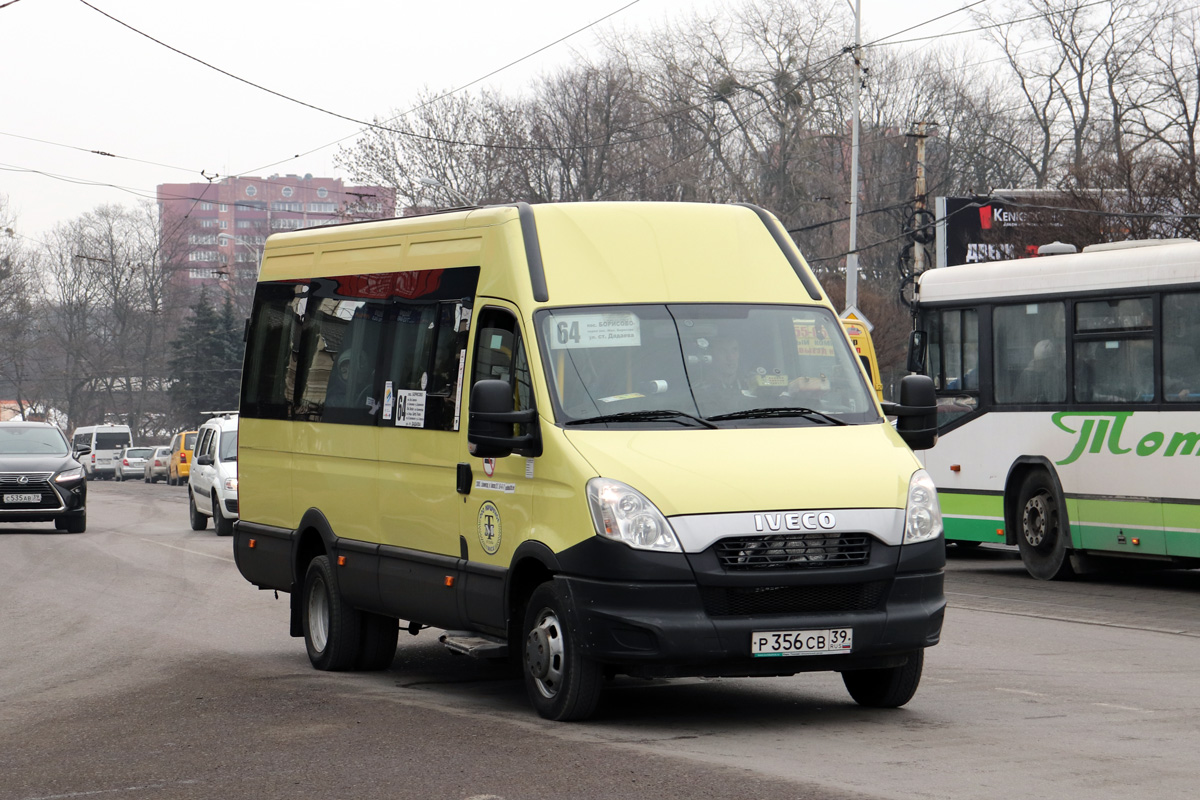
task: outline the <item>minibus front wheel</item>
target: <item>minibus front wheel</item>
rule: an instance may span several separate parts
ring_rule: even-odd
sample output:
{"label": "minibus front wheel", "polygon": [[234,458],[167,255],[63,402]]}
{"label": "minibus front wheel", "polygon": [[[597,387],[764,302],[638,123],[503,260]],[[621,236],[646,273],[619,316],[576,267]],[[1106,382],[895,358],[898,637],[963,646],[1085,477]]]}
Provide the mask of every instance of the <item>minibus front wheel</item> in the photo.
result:
{"label": "minibus front wheel", "polygon": [[524,635],[522,662],[526,687],[532,703],[539,715],[547,719],[562,721],[587,719],[593,713],[598,703],[603,680],[602,666],[582,655],[571,622],[573,613],[568,594],[552,581],[541,585],[534,591],[526,608],[523,631]]}
{"label": "minibus front wheel", "polygon": [[842,673],[843,681],[850,695],[859,705],[876,708],[897,708],[906,704],[914,695],[919,685],[923,669],[923,650],[918,650],[908,656],[907,662],[899,666],[886,668],[846,671]]}

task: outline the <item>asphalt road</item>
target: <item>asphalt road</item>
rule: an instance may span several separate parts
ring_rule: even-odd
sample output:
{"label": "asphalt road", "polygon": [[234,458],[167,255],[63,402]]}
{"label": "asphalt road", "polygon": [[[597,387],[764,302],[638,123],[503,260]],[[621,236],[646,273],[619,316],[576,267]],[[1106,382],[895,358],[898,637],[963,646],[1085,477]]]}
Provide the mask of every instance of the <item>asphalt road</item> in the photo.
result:
{"label": "asphalt road", "polygon": [[906,708],[884,712],[856,707],[833,673],[778,679],[614,681],[595,721],[548,724],[530,710],[519,678],[499,666],[451,655],[437,643],[435,630],[402,637],[396,660],[387,673],[320,673],[309,667],[302,642],[287,635],[287,598],[254,589],[235,571],[229,540],[188,528],[185,490],[159,484],[95,482],[89,486],[89,529],[82,535],[57,534],[49,524],[0,526],[0,800],[67,798],[607,798],[1106,798],[1195,796],[1195,755],[1200,745],[1200,571],[1091,576],[1072,583],[1040,583],[1027,577],[1013,551],[998,547],[951,554],[946,585],[950,604],[942,644],[928,652],[922,689]]}

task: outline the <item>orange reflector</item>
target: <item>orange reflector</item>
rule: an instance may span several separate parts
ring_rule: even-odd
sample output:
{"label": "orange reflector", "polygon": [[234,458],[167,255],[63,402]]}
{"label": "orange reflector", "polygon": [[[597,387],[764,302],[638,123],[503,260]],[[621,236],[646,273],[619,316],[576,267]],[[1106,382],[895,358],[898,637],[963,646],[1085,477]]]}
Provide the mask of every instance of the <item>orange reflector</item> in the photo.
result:
{"label": "orange reflector", "polygon": [[1131,541],[1133,545],[1138,546],[1136,545],[1140,545],[1140,538],[1133,538]]}
{"label": "orange reflector", "polygon": [[956,473],[961,471],[961,465],[955,464],[950,466],[950,470]]}
{"label": "orange reflector", "polygon": [[1005,529],[1001,528],[1000,529],[996,529],[996,534],[999,536],[1004,536],[1004,530]]}
{"label": "orange reflector", "polygon": [[444,585],[447,587],[453,587],[455,582],[454,576],[446,575],[444,581]]}
{"label": "orange reflector", "polygon": [[255,548],[256,544],[256,540],[254,539],[249,539],[248,542],[248,547],[251,549]]}
{"label": "orange reflector", "polygon": [[345,556],[338,556],[337,562],[338,566],[344,566],[346,562],[346,560]]}

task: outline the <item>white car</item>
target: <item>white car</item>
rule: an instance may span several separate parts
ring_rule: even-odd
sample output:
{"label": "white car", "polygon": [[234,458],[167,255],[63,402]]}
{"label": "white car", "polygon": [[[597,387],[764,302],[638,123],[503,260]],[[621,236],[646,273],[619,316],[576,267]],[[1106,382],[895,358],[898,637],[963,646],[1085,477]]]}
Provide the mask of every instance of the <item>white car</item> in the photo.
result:
{"label": "white car", "polygon": [[237,436],[238,420],[236,412],[228,412],[207,421],[199,429],[192,463],[188,478],[189,510],[191,529],[198,531],[207,528],[208,518],[212,517],[217,534],[224,536],[233,534],[233,522],[238,518]]}

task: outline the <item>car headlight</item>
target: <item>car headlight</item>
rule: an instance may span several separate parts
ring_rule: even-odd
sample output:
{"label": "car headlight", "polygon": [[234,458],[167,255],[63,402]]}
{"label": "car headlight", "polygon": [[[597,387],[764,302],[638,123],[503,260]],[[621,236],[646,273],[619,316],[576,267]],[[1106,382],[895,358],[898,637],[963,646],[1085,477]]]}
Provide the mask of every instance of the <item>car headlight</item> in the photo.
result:
{"label": "car headlight", "polygon": [[236,492],[238,487],[238,479],[235,477],[231,477],[224,480],[224,486],[225,490],[230,491]]}
{"label": "car headlight", "polygon": [[626,484],[606,478],[592,478],[587,485],[587,494],[594,527],[598,535],[622,542],[636,549],[664,552],[682,552],[679,542],[665,517],[644,495]]}
{"label": "car headlight", "polygon": [[943,534],[943,523],[935,485],[931,477],[923,468],[913,473],[909,485],[905,515],[904,544],[910,544],[934,539]]}
{"label": "car headlight", "polygon": [[82,479],[84,474],[82,467],[75,467],[77,468],[68,469],[61,472],[54,478],[55,482],[65,482]]}

